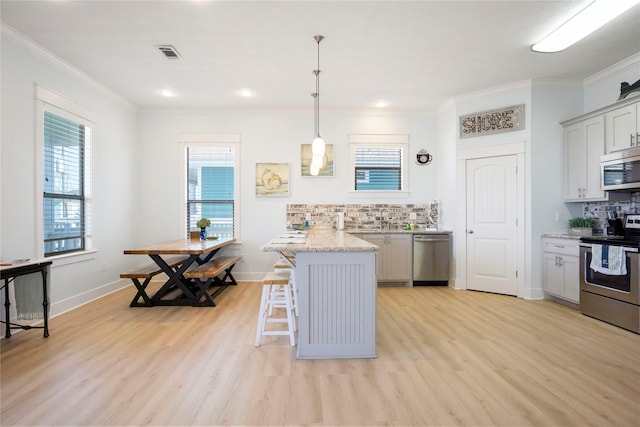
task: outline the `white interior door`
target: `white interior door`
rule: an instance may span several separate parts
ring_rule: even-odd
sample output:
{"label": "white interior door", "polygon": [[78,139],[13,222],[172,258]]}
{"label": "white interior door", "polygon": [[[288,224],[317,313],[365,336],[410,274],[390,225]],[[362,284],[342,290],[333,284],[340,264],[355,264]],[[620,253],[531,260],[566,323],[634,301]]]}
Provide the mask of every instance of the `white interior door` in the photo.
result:
{"label": "white interior door", "polygon": [[515,155],[508,155],[486,158],[466,160],[466,193],[467,219],[466,223],[467,273],[467,289],[511,295],[517,295],[517,262],[518,256],[517,235],[518,189],[517,181],[517,159]]}

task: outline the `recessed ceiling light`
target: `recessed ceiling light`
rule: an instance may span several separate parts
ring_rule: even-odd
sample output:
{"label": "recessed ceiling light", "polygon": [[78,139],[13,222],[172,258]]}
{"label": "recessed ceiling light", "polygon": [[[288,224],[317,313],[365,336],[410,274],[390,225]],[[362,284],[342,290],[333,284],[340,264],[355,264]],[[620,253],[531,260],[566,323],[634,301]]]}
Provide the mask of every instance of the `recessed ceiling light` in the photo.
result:
{"label": "recessed ceiling light", "polygon": [[573,17],[552,32],[540,42],[533,45],[531,50],[547,53],[562,51],[596,30],[640,2],[640,0],[595,0]]}
{"label": "recessed ceiling light", "polygon": [[165,97],[172,97],[176,96],[176,92],[170,89],[161,89],[159,92],[159,94]]}
{"label": "recessed ceiling light", "polygon": [[380,101],[376,101],[374,105],[378,108],[384,108],[388,106],[388,102],[383,100],[378,100]]}
{"label": "recessed ceiling light", "polygon": [[256,95],[256,94],[253,90],[246,88],[244,88],[237,91],[237,94],[242,97],[252,97]]}

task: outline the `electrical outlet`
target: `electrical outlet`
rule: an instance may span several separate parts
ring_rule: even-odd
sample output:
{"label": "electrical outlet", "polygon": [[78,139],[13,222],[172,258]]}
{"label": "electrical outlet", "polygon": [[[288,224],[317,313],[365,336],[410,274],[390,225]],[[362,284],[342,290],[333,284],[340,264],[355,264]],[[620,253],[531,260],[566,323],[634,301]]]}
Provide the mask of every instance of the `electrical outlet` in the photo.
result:
{"label": "electrical outlet", "polygon": [[409,218],[413,220],[417,219],[417,214],[415,212],[411,212],[409,216]]}

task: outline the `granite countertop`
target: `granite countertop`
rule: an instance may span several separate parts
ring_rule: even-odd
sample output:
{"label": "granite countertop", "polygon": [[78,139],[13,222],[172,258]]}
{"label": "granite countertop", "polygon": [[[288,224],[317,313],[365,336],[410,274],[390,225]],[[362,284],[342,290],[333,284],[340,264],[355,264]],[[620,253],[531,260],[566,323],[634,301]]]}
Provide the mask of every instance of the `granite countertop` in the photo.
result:
{"label": "granite countertop", "polygon": [[543,236],[541,237],[557,238],[564,239],[577,240],[578,240],[583,236],[565,234],[557,233],[546,233],[541,235]]}
{"label": "granite countertop", "polygon": [[304,236],[304,243],[298,239],[291,239],[292,243],[283,243],[281,238],[277,237],[260,247],[260,250],[266,252],[281,252],[285,251],[296,252],[374,252],[378,250],[378,246],[365,241],[354,236],[348,232],[325,229],[316,230],[310,229],[300,235],[300,239]]}
{"label": "granite countertop", "polygon": [[357,235],[358,234],[408,234],[412,235],[419,234],[451,234],[452,232],[448,230],[439,230],[434,228],[430,228],[426,229],[425,228],[408,230],[408,229],[395,228],[393,229],[382,229],[377,228],[373,229],[349,229],[345,230],[346,232]]}

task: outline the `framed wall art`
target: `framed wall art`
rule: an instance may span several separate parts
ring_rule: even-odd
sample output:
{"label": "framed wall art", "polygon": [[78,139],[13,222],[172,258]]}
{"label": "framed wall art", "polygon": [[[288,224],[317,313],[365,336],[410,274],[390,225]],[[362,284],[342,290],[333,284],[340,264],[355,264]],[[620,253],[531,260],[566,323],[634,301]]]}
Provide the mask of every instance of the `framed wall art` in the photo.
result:
{"label": "framed wall art", "polygon": [[[325,154],[323,158],[323,164],[318,175],[316,176],[325,177],[334,177],[334,144],[325,144]],[[301,172],[301,177],[311,177],[310,169],[310,165],[312,157],[312,149],[311,151],[312,144],[301,144],[301,154],[300,158]]]}
{"label": "framed wall art", "polygon": [[256,196],[267,197],[289,197],[289,163],[256,163],[256,177],[255,188]]}

